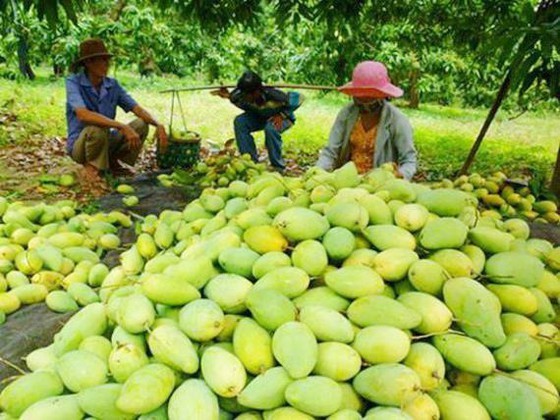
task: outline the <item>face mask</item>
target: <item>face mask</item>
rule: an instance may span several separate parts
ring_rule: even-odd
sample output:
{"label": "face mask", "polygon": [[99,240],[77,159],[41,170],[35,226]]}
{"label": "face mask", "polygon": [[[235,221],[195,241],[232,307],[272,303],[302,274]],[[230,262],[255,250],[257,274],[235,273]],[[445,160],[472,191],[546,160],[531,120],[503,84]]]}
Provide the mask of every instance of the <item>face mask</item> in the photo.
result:
{"label": "face mask", "polygon": [[374,113],[381,109],[383,105],[383,100],[381,99],[376,99],[366,103],[360,102],[355,99],[357,98],[354,98],[354,103],[358,108],[361,113]]}

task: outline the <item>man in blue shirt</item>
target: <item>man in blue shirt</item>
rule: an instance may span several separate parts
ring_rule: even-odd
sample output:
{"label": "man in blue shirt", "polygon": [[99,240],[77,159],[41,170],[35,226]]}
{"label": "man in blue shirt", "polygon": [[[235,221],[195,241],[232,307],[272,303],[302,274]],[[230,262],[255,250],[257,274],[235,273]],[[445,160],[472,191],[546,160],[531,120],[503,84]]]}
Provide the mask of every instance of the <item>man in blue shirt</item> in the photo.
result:
{"label": "man in blue shirt", "polygon": [[[72,159],[84,165],[86,172],[89,176],[97,177],[100,172],[110,171],[115,176],[129,175],[130,173],[120,162],[133,166],[137,159],[149,130],[148,124],[156,127],[156,138],[160,143],[160,147],[165,148],[167,144],[167,135],[164,127],[133,99],[120,85],[115,79],[107,77],[111,56],[100,39],[88,39],[80,44],[80,56],[74,66],[74,70],[83,67],[83,71],[76,72],[67,78],[66,83],[67,100],[66,105],[66,114],[68,130],[67,150]],[[138,117],[128,125],[115,120],[117,105],[127,112],[131,111]]]}
{"label": "man in blue shirt", "polygon": [[281,134],[295,124],[294,111],[303,103],[303,96],[297,92],[290,92],[286,93],[280,90],[264,86],[259,75],[251,71],[245,71],[239,80],[236,88],[230,93],[225,87],[211,93],[218,96],[229,99],[232,103],[245,112],[237,116],[234,121],[234,128],[236,141],[240,154],[250,154],[253,161],[257,162],[258,156],[254,139],[251,133],[257,131],[264,130],[265,136],[265,144],[272,167],[276,170],[281,172],[286,168],[282,155],[282,139]]}

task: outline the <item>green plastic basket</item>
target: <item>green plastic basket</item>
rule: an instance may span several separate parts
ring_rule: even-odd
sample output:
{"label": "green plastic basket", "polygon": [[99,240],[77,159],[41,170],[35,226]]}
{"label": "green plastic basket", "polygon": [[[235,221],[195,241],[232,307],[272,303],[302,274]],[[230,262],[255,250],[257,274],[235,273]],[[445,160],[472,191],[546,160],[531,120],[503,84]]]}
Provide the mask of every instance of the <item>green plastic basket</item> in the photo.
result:
{"label": "green plastic basket", "polygon": [[199,134],[191,131],[182,134],[182,138],[175,138],[170,136],[165,153],[162,153],[158,145],[156,157],[158,166],[162,169],[168,169],[181,168],[186,169],[195,165],[199,160],[201,138]]}

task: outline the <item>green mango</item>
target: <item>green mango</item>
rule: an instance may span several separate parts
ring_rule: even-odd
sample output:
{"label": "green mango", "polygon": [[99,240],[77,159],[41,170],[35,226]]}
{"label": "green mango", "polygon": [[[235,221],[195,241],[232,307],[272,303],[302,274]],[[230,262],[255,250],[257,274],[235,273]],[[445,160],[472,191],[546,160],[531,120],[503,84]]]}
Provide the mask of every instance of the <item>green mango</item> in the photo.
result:
{"label": "green mango", "polygon": [[77,398],[80,409],[90,416],[102,419],[114,419],[131,420],[135,418],[134,414],[129,414],[119,410],[116,406],[116,402],[121,392],[122,388],[122,384],[105,384],[86,389],[80,392],[77,396]]}
{"label": "green mango", "polygon": [[120,383],[124,383],[133,373],[149,363],[149,360],[142,346],[129,342],[125,342],[121,339],[116,341],[117,347],[113,348],[113,349],[109,356],[108,363],[110,373],[115,380]]}
{"label": "green mango", "polygon": [[410,232],[400,227],[392,225],[375,225],[373,226],[369,226],[364,229],[363,233],[367,240],[377,249],[381,251],[393,248],[401,248],[413,250],[416,248],[416,239]]}
{"label": "green mango", "polygon": [[420,292],[410,292],[399,295],[397,300],[418,313],[422,316],[422,323],[413,329],[420,333],[425,334],[438,333],[446,331],[450,328],[452,322],[453,314],[445,304],[434,296]]}
{"label": "green mango", "polygon": [[329,229],[329,223],[325,217],[311,210],[301,207],[293,207],[278,214],[273,221],[272,226],[278,229],[282,235],[286,237],[291,242],[297,242],[309,239],[317,239],[322,237]]}
{"label": "green mango", "polygon": [[478,340],[488,347],[499,347],[504,344],[506,337],[502,327],[500,318],[501,306],[499,299],[481,284],[474,280],[467,278],[454,278],[447,281],[444,285],[443,290],[444,300],[446,304],[452,311],[462,329],[470,336]]}
{"label": "green mango", "polygon": [[78,399],[76,395],[62,395],[64,396],[49,397],[37,402],[28,408],[19,419],[28,420],[56,420],[64,418],[70,420],[78,420],[83,418],[84,414],[80,408],[78,403]]}
{"label": "green mango", "polygon": [[316,339],[311,329],[301,322],[296,322],[292,321],[281,325],[275,332],[273,336],[272,343],[273,353],[276,359],[287,371],[292,378],[297,379],[303,378],[311,373],[317,362],[318,352],[318,347]]}
{"label": "green mango", "polygon": [[499,229],[488,227],[475,227],[470,230],[468,236],[470,240],[474,245],[478,246],[487,253],[495,254],[509,251],[511,244],[515,238],[514,236],[509,233],[501,231]]}
{"label": "green mango", "polygon": [[246,407],[261,410],[271,410],[282,406],[286,404],[285,394],[286,388],[294,381],[283,367],[274,367],[264,371],[253,379],[243,390],[237,397],[239,403]]}
{"label": "green mango", "polygon": [[295,306],[289,298],[277,291],[272,289],[262,289],[260,290],[253,290],[247,295],[246,304],[254,319],[263,327],[268,330],[274,330],[284,323],[295,320],[297,311]]}
{"label": "green mango", "polygon": [[238,357],[226,350],[220,348],[215,345],[206,349],[202,355],[201,362],[201,370],[202,376],[207,385],[218,395],[224,397],[229,398],[237,396],[245,386],[247,379],[245,368]]}
{"label": "green mango", "polygon": [[373,261],[373,269],[386,281],[398,281],[404,279],[407,275],[412,264],[419,260],[419,256],[412,250],[400,248],[391,248],[383,251],[376,255]]}
{"label": "green mango", "polygon": [[255,262],[259,259],[260,255],[250,249],[244,248],[228,248],[221,252],[218,258],[219,263],[223,270],[224,270],[228,273],[235,274],[248,278],[252,278],[252,269]]}
{"label": "green mango", "polygon": [[540,360],[531,365],[529,369],[538,373],[544,376],[553,383],[556,389],[560,391],[560,357],[552,357]]}
{"label": "green mango", "polygon": [[544,274],[544,264],[537,258],[529,254],[518,252],[503,252],[492,256],[486,261],[485,272],[492,282],[502,284],[513,284],[526,287],[536,287]]}
{"label": "green mango", "polygon": [[351,254],[342,262],[342,267],[345,267],[353,265],[361,265],[366,266],[372,268],[374,265],[374,260],[378,252],[368,248],[358,248],[351,252]]}
{"label": "green mango", "polygon": [[465,242],[467,238],[468,230],[467,226],[457,219],[453,218],[444,217],[432,220],[426,224],[419,235],[419,242],[422,247],[429,250],[434,250],[450,248],[460,248]]}
{"label": "green mango", "polygon": [[537,340],[533,338],[526,333],[521,332],[511,334],[507,338],[505,344],[493,352],[498,368],[502,370],[511,371],[518,370],[526,368],[538,360],[541,353],[541,347]]}
{"label": "green mango", "polygon": [[353,385],[356,390],[361,396],[374,403],[381,405],[400,407],[408,400],[414,397],[420,392],[421,386],[420,378],[415,371],[404,365],[395,363],[383,363],[362,370],[353,380]]}
{"label": "green mango", "polygon": [[18,418],[31,406],[37,402],[47,398],[57,396],[62,394],[64,390],[63,384],[57,373],[47,371],[39,371],[22,376],[9,384],[4,388],[0,394],[0,408],[9,415]]}
{"label": "green mango", "polygon": [[325,282],[327,286],[343,297],[350,298],[357,298],[370,295],[382,293],[384,286],[381,276],[371,268],[359,265],[349,266],[327,272],[325,276]]}
{"label": "green mango", "polygon": [[330,206],[326,211],[326,216],[330,225],[334,227],[342,227],[354,232],[359,232],[367,226],[369,222],[369,215],[366,209],[356,202],[339,202]]}
{"label": "green mango", "polygon": [[366,327],[374,325],[384,325],[391,326],[402,329],[411,329],[416,327],[421,324],[422,318],[420,314],[414,310],[395,300],[385,296],[379,295],[369,295],[357,299],[352,302],[347,311],[347,316],[352,322],[361,327]]}
{"label": "green mango", "polygon": [[449,276],[443,267],[439,264],[437,262],[426,259],[421,259],[411,264],[408,273],[408,280],[416,290],[436,296],[441,295],[443,285]]}
{"label": "green mango", "polygon": [[439,250],[429,256],[429,259],[437,263],[444,268],[444,269],[450,277],[471,277],[475,272],[473,261],[464,253],[455,249],[442,249],[444,250]]}
{"label": "green mango", "polygon": [[438,406],[440,412],[441,418],[445,419],[447,418],[457,420],[492,420],[484,405],[476,398],[461,392],[450,390],[437,390],[431,394],[430,394]]}
{"label": "green mango", "polygon": [[368,212],[369,218],[369,224],[374,225],[389,225],[393,224],[393,216],[391,211],[389,207],[385,201],[378,197],[374,195],[369,194],[362,197],[358,199],[358,203]]}
{"label": "green mango", "polygon": [[427,221],[429,216],[429,212],[424,206],[417,204],[405,204],[398,209],[395,213],[394,218],[396,225],[407,230],[411,232],[416,232],[423,228]]}
{"label": "green mango", "polygon": [[253,286],[251,282],[244,277],[234,274],[220,274],[208,282],[204,289],[204,295],[211,300],[217,303],[225,313],[235,314],[245,312],[247,308],[244,303],[247,295]]}
{"label": "green mango", "polygon": [[94,303],[85,307],[80,311],[71,317],[70,319],[54,337],[54,347],[55,353],[59,356],[71,350],[77,349],[84,338],[91,336],[103,335],[107,327],[107,320],[106,311],[104,305],[100,303]]}
{"label": "green mango", "polygon": [[469,206],[476,207],[477,205],[477,199],[471,195],[465,192],[453,189],[441,188],[443,189],[436,189],[420,193],[417,199],[417,203],[423,205],[431,212],[443,217],[453,217],[457,216],[462,212],[464,208]]}
{"label": "green mango", "polygon": [[360,355],[365,361],[371,364],[390,363],[396,363],[402,361],[407,355],[410,349],[411,342],[409,337],[406,333],[399,329],[391,326],[378,325],[364,328],[358,332],[352,346]]}
{"label": "green mango", "polygon": [[310,276],[315,277],[321,275],[325,270],[328,264],[328,256],[325,247],[319,242],[315,240],[306,240],[297,244],[292,252],[291,257],[294,267],[297,267],[303,270]]}
{"label": "green mango", "polygon": [[64,354],[59,359],[56,364],[56,370],[63,382],[66,388],[76,393],[91,387],[104,384],[107,380],[108,368],[106,363],[96,355],[88,351],[80,350],[75,350]]}
{"label": "green mango", "polygon": [[179,317],[179,327],[190,339],[201,342],[212,340],[222,331],[224,323],[224,313],[218,304],[208,299],[200,299],[191,302],[186,305],[180,310]]}
{"label": "green mango", "polygon": [[479,398],[494,418],[501,418],[525,420],[542,419],[541,414],[540,405],[536,395],[532,391],[530,387],[516,380],[503,375],[493,374],[483,379],[479,387]]}
{"label": "green mango", "polygon": [[537,288],[530,288],[529,290],[535,297],[537,301],[537,311],[531,317],[532,320],[538,323],[542,323],[553,322],[556,317],[556,312],[550,300],[543,291]]}
{"label": "green mango", "polygon": [[336,261],[340,261],[350,256],[356,246],[356,240],[354,234],[348,229],[341,227],[333,227],[323,236],[323,245],[329,258]]}
{"label": "green mango", "polygon": [[330,378],[319,376],[310,376],[306,378],[297,380],[288,385],[285,392],[286,401],[293,407],[313,416],[322,417],[328,416],[339,410],[342,403],[342,392],[338,384]]}
{"label": "green mango", "polygon": [[133,373],[126,381],[116,402],[116,407],[120,410],[132,414],[144,414],[156,409],[166,402],[173,391],[175,383],[175,376],[172,370],[163,364],[153,363],[144,366]]}
{"label": "green mango", "polygon": [[487,284],[487,289],[497,296],[500,301],[503,311],[511,312],[529,316],[535,313],[538,308],[538,302],[536,297],[526,288],[518,285],[502,284]]}
{"label": "green mango", "polygon": [[423,390],[428,391],[435,389],[440,385],[445,377],[445,363],[443,358],[439,351],[433,346],[430,344],[422,342],[418,342],[410,345],[410,350],[402,363],[416,372],[420,379]]}
{"label": "green mango", "polygon": [[330,288],[322,286],[320,287],[310,288],[301,295],[292,300],[293,302],[298,309],[301,309],[307,306],[321,306],[332,309],[338,312],[344,312],[350,304],[350,301],[339,295]]}
{"label": "green mango", "polygon": [[560,402],[560,397],[558,391],[550,381],[544,376],[536,372],[529,370],[519,370],[510,373],[510,377],[529,387],[538,398],[541,410],[541,414],[544,415],[552,413],[557,410],[558,405]]}
{"label": "green mango", "polygon": [[303,323],[309,327],[317,339],[321,341],[334,341],[342,343],[351,343],[354,339],[354,331],[352,325],[348,319],[337,311],[333,309],[322,306],[306,306],[300,309],[299,316],[299,321]]}
{"label": "green mango", "polygon": [[269,272],[263,276],[254,284],[253,288],[254,290],[273,289],[283,294],[289,298],[294,298],[302,294],[308,288],[310,280],[308,273],[300,268],[296,267],[281,267]]}
{"label": "green mango", "polygon": [[349,380],[359,373],[362,363],[361,355],[353,348],[349,345],[337,342],[323,342],[318,345],[318,357],[317,362],[313,370],[315,374],[327,377],[339,382],[345,381]]}
{"label": "green mango", "polygon": [[148,337],[148,343],[150,351],[156,360],[176,370],[190,374],[197,372],[199,367],[199,360],[195,349],[189,338],[177,327],[170,325],[160,325],[151,331]]}
{"label": "green mango", "polygon": [[485,346],[475,339],[457,334],[449,333],[433,337],[433,343],[443,357],[447,362],[460,370],[477,375],[488,375],[492,373],[496,367],[496,363],[492,354]]}
{"label": "green mango", "polygon": [[536,336],[539,332],[537,325],[530,319],[522,315],[514,313],[501,313],[501,320],[504,331],[506,335],[510,335],[517,332],[525,332],[531,336]]}
{"label": "green mango", "polygon": [[183,305],[200,298],[201,294],[194,286],[180,277],[161,273],[145,275],[141,287],[143,293],[153,302],[169,305]]}
{"label": "green mango", "polygon": [[257,279],[259,279],[269,272],[273,271],[278,268],[291,266],[291,260],[289,256],[282,252],[272,251],[273,252],[268,252],[260,256],[254,263],[252,269],[252,275]]}

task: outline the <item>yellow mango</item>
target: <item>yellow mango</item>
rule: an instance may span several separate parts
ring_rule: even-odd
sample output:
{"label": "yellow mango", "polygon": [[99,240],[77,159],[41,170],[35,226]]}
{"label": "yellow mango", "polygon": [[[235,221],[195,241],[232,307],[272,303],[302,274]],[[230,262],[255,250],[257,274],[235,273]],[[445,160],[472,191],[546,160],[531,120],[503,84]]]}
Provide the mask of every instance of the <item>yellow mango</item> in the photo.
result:
{"label": "yellow mango", "polygon": [[[272,338],[269,333],[251,318],[243,318],[237,325],[233,334],[233,345],[235,353],[239,358],[248,372],[255,375],[261,374],[274,366],[275,362],[272,350]],[[258,407],[248,406],[252,408]]]}

